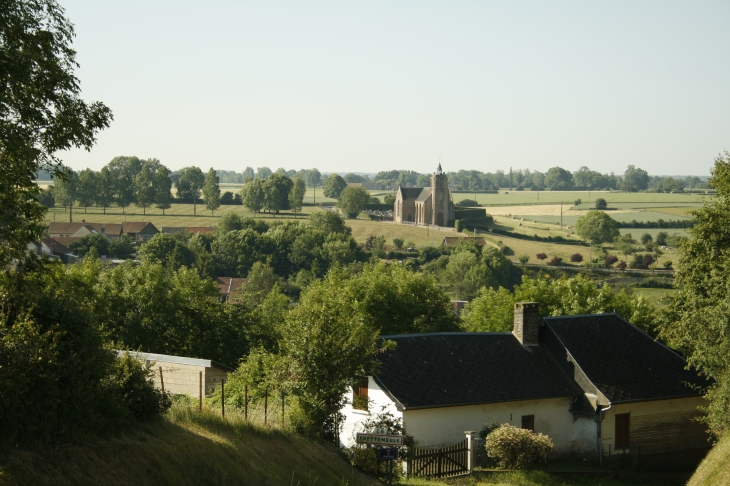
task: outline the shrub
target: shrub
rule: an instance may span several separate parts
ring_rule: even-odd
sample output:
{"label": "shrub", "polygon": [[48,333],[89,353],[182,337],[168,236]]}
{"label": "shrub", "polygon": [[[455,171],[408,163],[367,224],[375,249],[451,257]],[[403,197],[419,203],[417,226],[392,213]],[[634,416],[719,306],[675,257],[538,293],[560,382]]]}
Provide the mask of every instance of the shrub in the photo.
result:
{"label": "shrub", "polygon": [[595,208],[598,210],[603,210],[607,209],[607,204],[606,200],[602,198],[598,198],[595,202]]}
{"label": "shrub", "polygon": [[393,238],[392,241],[395,247],[400,250],[401,249],[402,249],[404,242],[403,238],[395,237],[397,238]]}
{"label": "shrub", "polygon": [[668,260],[663,263],[664,268],[670,270],[668,269],[672,269],[673,262],[670,260]]}
{"label": "shrub", "polygon": [[548,264],[548,265],[553,266],[560,266],[562,263],[562,258],[557,256],[554,256],[550,261]]}
{"label": "shrub", "polygon": [[576,206],[580,206],[582,204],[582,200],[579,198],[574,201],[574,205]]}
{"label": "shrub", "polygon": [[640,240],[643,245],[647,245],[649,243],[653,241],[653,240],[652,236],[648,233],[644,233],[640,238]]}
{"label": "shrub", "polygon": [[552,451],[554,446],[552,441],[547,435],[535,433],[527,429],[522,429],[508,424],[504,424],[487,435],[485,443],[488,456],[495,459],[501,467],[510,469],[523,468],[532,463],[539,462],[547,462],[548,454]]}
{"label": "shrub", "polygon": [[622,260],[617,264],[617,268],[621,271],[625,271],[627,267],[627,263],[624,261]]}
{"label": "shrub", "polygon": [[501,248],[502,253],[506,256],[510,256],[514,255],[514,251],[508,246],[507,247],[506,245]]}
{"label": "shrub", "polygon": [[614,255],[608,255],[605,259],[604,261],[605,265],[610,266],[617,262],[619,258]]}
{"label": "shrub", "polygon": [[667,244],[668,233],[663,231],[658,233],[657,234],[656,239],[656,243],[661,246],[666,246]]}
{"label": "shrub", "polygon": [[151,368],[151,363],[144,364],[139,360],[134,358],[126,351],[112,366],[106,384],[112,393],[118,396],[120,402],[137,421],[148,421],[159,417],[171,407],[171,400],[168,393],[164,393],[155,386],[153,378],[154,372]]}
{"label": "shrub", "polygon": [[461,232],[466,226],[464,221],[462,220],[457,220],[454,220],[454,228],[455,228],[457,232]]}
{"label": "shrub", "polygon": [[529,255],[525,254],[521,254],[519,258],[520,263],[524,266],[528,263],[530,258]]}
{"label": "shrub", "polygon": [[645,254],[643,258],[642,263],[645,268],[649,268],[647,267],[655,262],[655,260],[652,255],[648,254]]}
{"label": "shrub", "polygon": [[572,257],[570,258],[571,262],[578,263],[582,262],[583,261],[583,257],[582,254],[578,253],[576,253],[570,256]]}
{"label": "shrub", "polygon": [[548,258],[548,255],[545,253],[538,253],[536,256],[537,259],[542,261]]}
{"label": "shrub", "polygon": [[478,207],[479,205],[476,200],[468,199],[463,199],[456,203],[456,206],[465,207]]}

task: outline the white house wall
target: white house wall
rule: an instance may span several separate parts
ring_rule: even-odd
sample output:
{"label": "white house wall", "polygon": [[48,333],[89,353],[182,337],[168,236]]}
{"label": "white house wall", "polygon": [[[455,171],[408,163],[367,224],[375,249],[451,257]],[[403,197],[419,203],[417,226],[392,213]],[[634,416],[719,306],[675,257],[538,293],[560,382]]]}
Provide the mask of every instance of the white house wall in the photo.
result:
{"label": "white house wall", "polygon": [[403,412],[405,426],[408,434],[414,436],[420,446],[433,446],[451,444],[464,439],[464,432],[468,430],[479,431],[484,425],[494,422],[501,424],[507,423],[521,428],[522,415],[534,415],[535,432],[548,435],[554,441],[556,454],[566,453],[571,450],[573,438],[573,415],[569,410],[572,398],[556,398],[475,405],[409,410]]}
{"label": "white house wall", "polygon": [[347,447],[352,447],[355,443],[355,434],[359,432],[364,432],[361,422],[367,420],[370,414],[374,415],[385,412],[389,412],[398,418],[402,418],[403,414],[397,410],[394,403],[382,390],[375,382],[372,377],[368,377],[368,388],[369,410],[365,411],[353,409],[351,404],[353,393],[350,388],[347,397],[348,403],[342,410],[345,420],[340,433],[340,440],[343,445]]}

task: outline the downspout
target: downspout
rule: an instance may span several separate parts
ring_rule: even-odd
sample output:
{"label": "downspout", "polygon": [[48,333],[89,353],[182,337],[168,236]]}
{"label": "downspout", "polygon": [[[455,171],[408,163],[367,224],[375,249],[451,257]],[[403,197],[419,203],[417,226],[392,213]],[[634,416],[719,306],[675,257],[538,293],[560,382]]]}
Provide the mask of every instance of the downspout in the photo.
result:
{"label": "downspout", "polygon": [[609,407],[605,408],[598,409],[595,417],[595,421],[597,425],[597,449],[599,457],[599,465],[602,466],[602,456],[603,458],[602,447],[601,424],[606,412],[611,409],[613,403],[609,403]]}

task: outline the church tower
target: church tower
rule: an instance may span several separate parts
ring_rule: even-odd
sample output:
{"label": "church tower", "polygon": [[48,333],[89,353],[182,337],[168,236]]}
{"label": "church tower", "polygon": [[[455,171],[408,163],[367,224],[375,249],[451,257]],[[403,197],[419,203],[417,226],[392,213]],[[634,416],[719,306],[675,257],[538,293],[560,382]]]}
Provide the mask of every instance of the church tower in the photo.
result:
{"label": "church tower", "polygon": [[448,187],[448,177],[442,170],[440,162],[437,171],[432,175],[430,184],[431,196],[431,213],[432,219],[431,223],[440,226],[445,226],[454,219],[454,208],[451,193]]}

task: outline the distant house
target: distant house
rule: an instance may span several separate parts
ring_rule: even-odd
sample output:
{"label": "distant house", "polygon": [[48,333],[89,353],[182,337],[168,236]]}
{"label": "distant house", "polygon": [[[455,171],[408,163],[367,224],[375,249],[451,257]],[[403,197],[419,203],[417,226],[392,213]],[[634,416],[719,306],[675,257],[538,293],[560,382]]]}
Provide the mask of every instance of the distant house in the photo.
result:
{"label": "distant house", "polygon": [[189,233],[196,234],[215,233],[215,227],[162,227],[160,233],[173,234],[184,231]]}
{"label": "distant house", "polygon": [[48,257],[58,259],[65,263],[72,263],[76,261],[76,258],[71,249],[59,242],[51,238],[44,238],[37,242],[33,242],[28,245],[28,249],[39,256],[44,255]]}
{"label": "distant house", "polygon": [[91,234],[100,234],[113,241],[118,239],[125,235],[136,241],[147,241],[159,232],[153,224],[148,222],[126,222],[118,224],[114,223],[89,223],[85,222],[73,223],[51,222],[48,229],[48,233],[51,238],[79,238]]}
{"label": "distant house", "polygon": [[217,277],[216,282],[219,287],[219,301],[226,302],[233,300],[242,292],[242,286],[249,280],[245,278]]}
{"label": "distant house", "polygon": [[507,423],[546,434],[554,441],[556,454],[565,455],[576,452],[598,456],[640,451],[644,454],[707,448],[706,426],[695,420],[699,414],[696,407],[706,404],[698,387],[710,384],[694,371],[686,369],[687,363],[682,357],[616,315],[609,314],[540,318],[536,303],[518,303],[515,307],[515,325],[512,333],[443,333],[382,336],[397,343],[397,348],[378,356],[380,367],[378,374],[363,378],[351,392],[352,404],[342,409],[346,419],[340,439],[343,444],[352,444],[360,422],[368,416],[361,397],[366,396],[373,411],[380,411],[382,407],[402,419],[407,430],[423,446],[445,445],[463,440],[465,430],[478,430],[487,423]]}
{"label": "distant house", "polygon": [[463,236],[459,237],[448,236],[443,237],[442,246],[450,247],[457,246],[460,242],[465,241],[473,241],[482,246],[487,246],[487,241],[482,237],[475,237]]}
{"label": "distant house", "polygon": [[82,238],[80,237],[74,237],[70,236],[68,237],[53,237],[54,240],[62,244],[63,245],[68,246],[72,243],[80,240]]}
{"label": "distant house", "polygon": [[[202,391],[203,397],[220,385],[222,379],[226,379],[228,373],[235,370],[229,367],[211,360],[130,351],[130,355],[144,361],[152,366],[156,386],[161,387],[164,382],[164,390],[173,394],[184,394],[194,397],[199,397]],[[118,355],[122,355],[125,351],[117,351]]]}
{"label": "distant house", "polygon": [[124,222],[122,225],[122,233],[127,236],[136,241],[148,241],[160,232],[152,223],[146,222]]}

